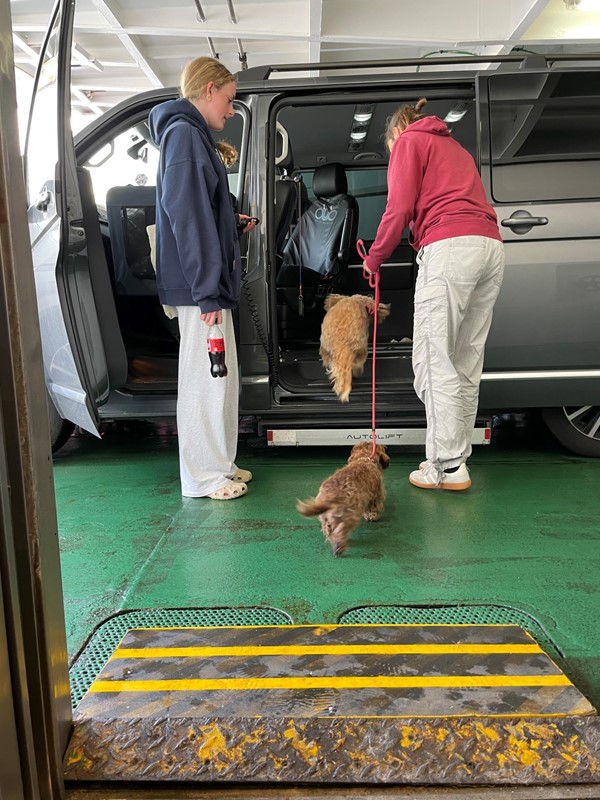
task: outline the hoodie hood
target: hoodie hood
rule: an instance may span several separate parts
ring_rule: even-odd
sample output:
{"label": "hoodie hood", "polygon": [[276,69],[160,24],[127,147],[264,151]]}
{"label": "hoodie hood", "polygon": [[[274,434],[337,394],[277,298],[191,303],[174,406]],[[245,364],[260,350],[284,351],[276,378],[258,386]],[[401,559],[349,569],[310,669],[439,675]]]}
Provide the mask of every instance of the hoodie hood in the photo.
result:
{"label": "hoodie hood", "polygon": [[428,133],[443,136],[450,136],[450,132],[445,122],[436,116],[427,116],[412,123],[405,129],[401,135],[408,133],[418,132],[421,133]]}
{"label": "hoodie hood", "polygon": [[172,123],[183,120],[197,128],[203,137],[207,139],[213,149],[215,145],[209,127],[197,108],[188,100],[184,98],[180,98],[162,103],[152,109],[149,116],[149,126],[153,142],[159,146],[167,129]]}

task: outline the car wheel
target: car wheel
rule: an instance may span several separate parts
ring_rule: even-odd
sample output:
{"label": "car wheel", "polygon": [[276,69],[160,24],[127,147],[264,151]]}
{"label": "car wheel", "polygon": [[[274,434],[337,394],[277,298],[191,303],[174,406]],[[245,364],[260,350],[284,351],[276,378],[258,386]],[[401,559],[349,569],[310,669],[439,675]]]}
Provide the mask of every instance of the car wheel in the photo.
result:
{"label": "car wheel", "polygon": [[47,407],[50,436],[52,453],[57,452],[66,442],[69,438],[75,427],[71,421],[63,419],[58,412],[48,393],[47,395]]}
{"label": "car wheel", "polygon": [[600,458],[600,406],[589,406],[563,407],[542,409],[542,416],[548,428],[558,440],[562,444],[571,451],[582,456]]}

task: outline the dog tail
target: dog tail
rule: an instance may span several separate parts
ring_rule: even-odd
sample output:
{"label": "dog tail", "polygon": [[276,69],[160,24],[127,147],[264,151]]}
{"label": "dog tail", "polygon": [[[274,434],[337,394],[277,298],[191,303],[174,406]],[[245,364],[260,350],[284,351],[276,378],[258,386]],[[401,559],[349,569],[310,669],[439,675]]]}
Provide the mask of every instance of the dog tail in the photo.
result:
{"label": "dog tail", "polygon": [[331,506],[330,504],[323,501],[320,501],[315,498],[310,498],[309,500],[305,501],[298,500],[296,506],[297,510],[304,516],[317,516],[329,510]]}
{"label": "dog tail", "polygon": [[343,350],[337,353],[331,366],[327,370],[333,385],[333,390],[341,402],[349,402],[349,397],[352,387],[352,381],[354,358],[354,354],[349,350]]}

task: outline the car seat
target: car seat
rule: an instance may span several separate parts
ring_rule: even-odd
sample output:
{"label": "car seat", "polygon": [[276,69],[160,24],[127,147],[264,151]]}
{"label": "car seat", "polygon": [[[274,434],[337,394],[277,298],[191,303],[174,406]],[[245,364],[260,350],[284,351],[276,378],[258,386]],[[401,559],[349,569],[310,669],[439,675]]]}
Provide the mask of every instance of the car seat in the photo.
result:
{"label": "car seat", "polygon": [[156,190],[154,186],[125,185],[113,187],[107,192],[106,201],[108,226],[113,259],[116,294],[134,296],[157,295],[156,280],[150,257],[150,243],[147,232],[147,226],[155,223]]}
{"label": "car seat", "polygon": [[[177,339],[179,335],[177,319],[167,319],[158,301],[158,293],[156,283],[156,274],[152,259],[149,228],[155,224],[156,187],[150,186],[127,185],[112,187],[108,190],[106,198],[107,216],[111,250],[112,248],[115,291],[118,298],[118,307],[123,324],[136,331],[138,337],[145,331],[152,339],[158,338],[160,330]],[[158,320],[160,324],[158,330],[154,322]]]}
{"label": "car seat", "polygon": [[[334,163],[317,167],[313,177],[313,191],[315,199],[301,216],[283,251],[283,261],[276,278],[278,301],[286,304],[300,314],[314,309],[318,302],[328,291],[343,291],[348,265],[356,239],[358,224],[358,206],[355,198],[347,193],[347,181],[345,171],[341,164]],[[300,285],[302,285],[303,303],[299,303]]]}

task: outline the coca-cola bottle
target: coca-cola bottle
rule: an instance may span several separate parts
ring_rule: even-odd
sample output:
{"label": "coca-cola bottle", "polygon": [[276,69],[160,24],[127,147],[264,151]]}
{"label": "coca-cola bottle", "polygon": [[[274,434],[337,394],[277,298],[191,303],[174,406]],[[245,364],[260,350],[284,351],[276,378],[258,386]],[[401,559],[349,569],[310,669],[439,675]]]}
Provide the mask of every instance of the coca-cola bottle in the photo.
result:
{"label": "coca-cola bottle", "polygon": [[213,377],[225,377],[227,374],[227,369],[225,361],[225,349],[223,335],[218,325],[214,324],[209,329],[207,340],[207,344],[210,361],[210,372]]}

